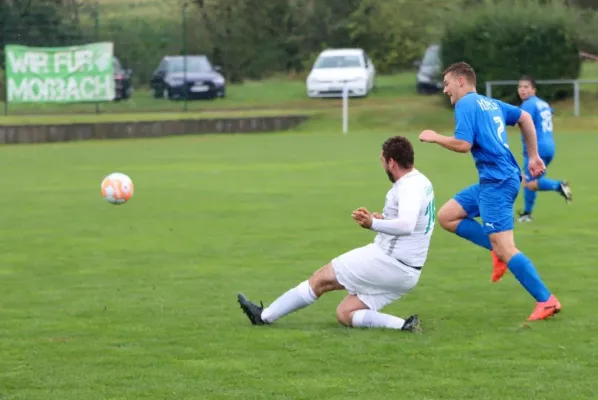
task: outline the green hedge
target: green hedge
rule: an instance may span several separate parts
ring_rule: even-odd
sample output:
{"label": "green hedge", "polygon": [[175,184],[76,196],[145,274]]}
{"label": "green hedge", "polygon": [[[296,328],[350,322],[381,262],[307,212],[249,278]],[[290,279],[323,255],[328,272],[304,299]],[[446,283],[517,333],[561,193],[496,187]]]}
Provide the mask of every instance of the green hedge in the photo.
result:
{"label": "green hedge", "polygon": [[4,101],[6,97],[6,89],[5,72],[1,67],[0,70],[0,101]]}
{"label": "green hedge", "polygon": [[[537,79],[578,79],[581,70],[580,49],[580,36],[575,24],[576,18],[575,12],[557,1],[547,4],[533,0],[513,1],[488,2],[453,20],[447,26],[441,44],[441,58],[445,66],[460,61],[468,62],[477,72],[477,91],[485,94],[485,82],[491,80],[516,80],[523,75],[531,74]],[[572,95],[572,85],[538,85],[538,95],[548,100],[560,99]],[[492,96],[514,103],[518,102],[515,86],[493,86]]]}

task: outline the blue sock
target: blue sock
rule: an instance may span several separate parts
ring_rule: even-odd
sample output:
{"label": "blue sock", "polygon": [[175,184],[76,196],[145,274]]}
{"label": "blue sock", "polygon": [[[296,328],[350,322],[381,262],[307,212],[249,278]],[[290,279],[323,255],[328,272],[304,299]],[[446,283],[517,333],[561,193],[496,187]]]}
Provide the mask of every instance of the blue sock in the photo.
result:
{"label": "blue sock", "polygon": [[560,189],[560,181],[559,181],[544,177],[541,177],[538,181],[538,190],[543,191],[559,191]]}
{"label": "blue sock", "polygon": [[481,224],[474,220],[469,218],[466,218],[461,221],[457,227],[456,234],[461,237],[489,250],[491,250],[491,244],[488,235],[486,235]]}
{"label": "blue sock", "polygon": [[509,269],[520,283],[538,302],[542,302],[546,301],[550,298],[551,294],[540,278],[533,264],[529,258],[522,253],[519,253],[513,256],[507,265]]}
{"label": "blue sock", "polygon": [[537,194],[536,192],[527,188],[524,188],[524,200],[525,204],[524,209],[524,213],[531,214],[533,210]]}

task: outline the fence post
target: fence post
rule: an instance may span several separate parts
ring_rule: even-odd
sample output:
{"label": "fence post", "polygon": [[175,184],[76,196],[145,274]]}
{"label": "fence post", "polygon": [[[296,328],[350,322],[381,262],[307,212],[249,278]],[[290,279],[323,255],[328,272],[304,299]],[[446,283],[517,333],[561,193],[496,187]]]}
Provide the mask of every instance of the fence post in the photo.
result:
{"label": "fence post", "polygon": [[342,130],[345,135],[348,133],[348,124],[349,112],[348,108],[349,104],[349,100],[348,87],[344,85],[342,93]]}
{"label": "fence post", "polygon": [[[100,27],[99,6],[99,0],[96,0],[95,2],[93,11],[94,15],[94,27],[95,41],[99,43],[100,33]],[[96,101],[95,106],[95,113],[98,114],[100,113],[100,103]]]}
{"label": "fence post", "polygon": [[578,80],[575,80],[573,84],[574,84],[574,116],[579,118],[580,114],[580,89]]}
{"label": "fence post", "polygon": [[4,76],[5,87],[4,92],[5,90],[4,97],[5,97],[4,102],[4,115],[7,116],[8,114],[8,81],[7,76],[6,67],[5,65]]}
{"label": "fence post", "polygon": [[[5,99],[4,100],[4,115],[7,116],[9,111],[8,102],[8,79],[7,66],[5,63],[4,68],[4,82],[5,86],[4,95]],[[6,22],[8,19],[4,14],[2,17],[2,35],[5,46],[9,42],[7,38],[7,32]],[[5,48],[4,50],[4,56],[6,59]]]}
{"label": "fence post", "polygon": [[486,82],[485,84],[486,88],[486,97],[491,97],[492,93],[491,84],[490,82]]}
{"label": "fence post", "polygon": [[188,92],[189,88],[187,86],[187,25],[186,10],[187,6],[187,2],[185,0],[182,4],[182,38],[183,50],[182,48],[184,64],[183,66],[184,68],[184,74],[183,78],[184,82],[184,112],[188,112]]}

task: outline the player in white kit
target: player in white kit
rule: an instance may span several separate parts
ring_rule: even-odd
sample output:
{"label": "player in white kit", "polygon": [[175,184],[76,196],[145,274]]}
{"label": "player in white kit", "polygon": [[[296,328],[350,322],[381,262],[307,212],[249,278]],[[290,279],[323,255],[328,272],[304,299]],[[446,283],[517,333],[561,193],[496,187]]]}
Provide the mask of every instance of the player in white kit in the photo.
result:
{"label": "player in white kit", "polygon": [[419,331],[421,327],[418,315],[412,315],[406,319],[379,312],[385,306],[405,295],[416,286],[426,260],[435,222],[434,192],[431,182],[414,167],[414,153],[412,145],[407,138],[399,136],[390,137],[383,145],[380,157],[382,165],[393,185],[386,196],[383,214],[371,213],[366,208],[359,208],[353,212],[352,217],[362,227],[377,232],[374,242],[340,255],[318,270],[307,280],[283,294],[266,308],[249,301],[244,294],[238,293],[238,301],[243,311],[254,325],[271,324],[282,317],[312,304],[325,292],[336,290],[345,290],[349,293],[338,306],[336,312],[338,321],[345,326],[360,327],[387,328],[408,331]]}

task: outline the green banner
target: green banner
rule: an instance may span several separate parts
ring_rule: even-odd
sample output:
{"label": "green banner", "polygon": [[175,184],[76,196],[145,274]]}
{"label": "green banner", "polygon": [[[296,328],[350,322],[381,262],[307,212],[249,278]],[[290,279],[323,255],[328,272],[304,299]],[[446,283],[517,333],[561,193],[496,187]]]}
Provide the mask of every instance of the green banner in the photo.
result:
{"label": "green banner", "polygon": [[5,45],[6,85],[6,98],[9,103],[65,103],[110,101],[114,99],[113,43],[106,42],[76,46],[52,48],[48,47],[32,47],[12,45]]}

